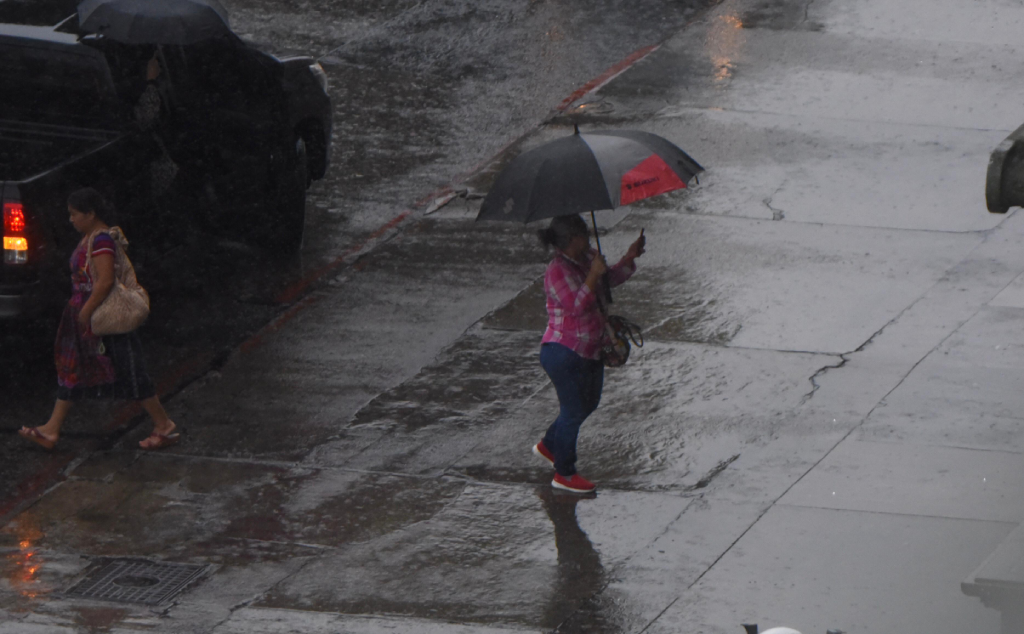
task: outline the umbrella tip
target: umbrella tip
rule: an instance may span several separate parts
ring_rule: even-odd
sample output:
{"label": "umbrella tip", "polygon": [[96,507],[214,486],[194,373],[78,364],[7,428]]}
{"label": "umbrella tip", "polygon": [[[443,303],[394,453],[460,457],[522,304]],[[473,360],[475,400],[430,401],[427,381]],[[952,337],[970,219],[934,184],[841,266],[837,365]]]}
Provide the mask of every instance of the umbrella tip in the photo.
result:
{"label": "umbrella tip", "polygon": [[576,123],[574,123],[574,134],[577,135],[580,133],[579,130],[578,124]]}

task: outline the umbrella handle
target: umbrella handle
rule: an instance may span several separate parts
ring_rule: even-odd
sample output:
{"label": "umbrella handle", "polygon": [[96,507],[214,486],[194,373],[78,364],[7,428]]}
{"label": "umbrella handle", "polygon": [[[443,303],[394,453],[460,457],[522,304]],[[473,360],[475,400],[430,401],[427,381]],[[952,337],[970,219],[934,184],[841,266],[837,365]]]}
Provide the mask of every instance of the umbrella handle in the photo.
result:
{"label": "umbrella handle", "polygon": [[[602,286],[604,297],[608,305],[614,302],[610,291],[610,274],[606,271],[602,276]],[[595,215],[592,209],[590,213],[594,230],[594,235],[597,248],[599,255],[603,255],[598,234]]]}

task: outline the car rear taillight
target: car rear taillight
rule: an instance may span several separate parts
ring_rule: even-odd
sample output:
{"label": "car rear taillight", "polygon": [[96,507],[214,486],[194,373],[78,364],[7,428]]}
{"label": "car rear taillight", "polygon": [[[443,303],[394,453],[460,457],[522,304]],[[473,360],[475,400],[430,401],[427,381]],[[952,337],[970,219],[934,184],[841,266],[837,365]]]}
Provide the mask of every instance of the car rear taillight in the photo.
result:
{"label": "car rear taillight", "polygon": [[5,235],[19,235],[23,233],[25,229],[25,219],[23,205],[20,203],[9,202],[4,204],[4,223]]}
{"label": "car rear taillight", "polygon": [[24,234],[26,225],[23,205],[19,202],[7,202],[3,204],[4,227],[4,235],[3,239],[4,259],[4,264],[23,264],[27,262],[28,254],[28,241]]}

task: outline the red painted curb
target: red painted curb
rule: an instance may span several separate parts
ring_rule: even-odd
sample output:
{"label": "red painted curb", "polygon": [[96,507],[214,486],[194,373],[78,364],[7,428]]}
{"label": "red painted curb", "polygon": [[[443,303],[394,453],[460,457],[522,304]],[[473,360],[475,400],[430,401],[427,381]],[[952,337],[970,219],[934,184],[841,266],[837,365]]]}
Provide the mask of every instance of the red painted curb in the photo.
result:
{"label": "red painted curb", "polygon": [[238,349],[240,353],[246,353],[261,344],[267,336],[279,330],[285,325],[293,319],[307,307],[318,301],[319,297],[315,295],[311,295],[301,300],[261,329],[251,337],[240,344]]}
{"label": "red painted curb", "polygon": [[590,93],[600,88],[641,60],[660,48],[660,43],[639,49],[608,69],[603,73],[572,93],[555,108],[559,111],[565,111],[571,104]]}

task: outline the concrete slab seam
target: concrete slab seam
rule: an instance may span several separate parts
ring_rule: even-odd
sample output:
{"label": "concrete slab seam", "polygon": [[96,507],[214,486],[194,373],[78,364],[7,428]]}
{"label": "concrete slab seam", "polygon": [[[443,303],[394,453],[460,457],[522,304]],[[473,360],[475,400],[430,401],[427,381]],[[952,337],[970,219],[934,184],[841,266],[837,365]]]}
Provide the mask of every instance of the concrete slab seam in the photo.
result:
{"label": "concrete slab seam", "polygon": [[663,609],[648,623],[637,634],[642,634],[645,632],[674,605],[682,598],[681,595],[674,599]]}
{"label": "concrete slab seam", "polygon": [[[869,230],[877,230],[895,233],[914,233],[924,235],[966,235],[977,234],[986,237],[993,229],[952,230],[948,229],[922,229],[892,226],[801,220],[786,220],[784,216],[785,211],[769,206],[767,207],[774,212],[778,211],[784,214],[782,218],[768,218],[738,214],[726,214],[704,211],[686,212],[687,216],[725,220],[763,222],[770,222],[778,220],[785,220],[787,224],[797,226],[812,226],[832,228],[843,228]],[[761,202],[766,204],[769,199],[765,199]],[[1013,213],[1011,211],[1007,217]]]}
{"label": "concrete slab seam", "polygon": [[787,502],[783,503],[772,505],[782,508],[792,508],[811,509],[822,511],[863,515],[873,515],[891,517],[906,517],[967,522],[982,522],[1009,526],[1018,526],[1019,522],[1004,520],[929,514],[913,513],[906,513],[891,511],[884,511],[864,509],[839,508]]}
{"label": "concrete slab seam", "polygon": [[912,128],[939,128],[945,130],[972,132],[1012,132],[1012,128],[991,128],[943,125],[932,123],[925,123],[886,121],[848,117],[842,117],[817,114],[803,114],[797,115],[786,112],[767,110],[754,110],[713,105],[705,106],[694,104],[682,104],[671,107],[671,111],[655,113],[654,118],[678,118],[684,110],[699,113],[710,111],[740,114],[765,115],[792,119],[834,121],[888,125]]}
{"label": "concrete slab seam", "polygon": [[[959,446],[947,444],[938,444],[930,442],[925,442],[921,443],[915,443],[915,446],[922,447],[930,447],[940,449],[954,449],[958,451],[967,451],[992,454],[1007,454],[1018,455],[1024,452],[1024,450],[1016,449],[1004,449],[988,447],[966,446]],[[892,445],[891,441],[868,438],[860,438],[856,442],[880,445]],[[1017,417],[1003,417],[1007,419],[1024,422],[1024,419]]]}

